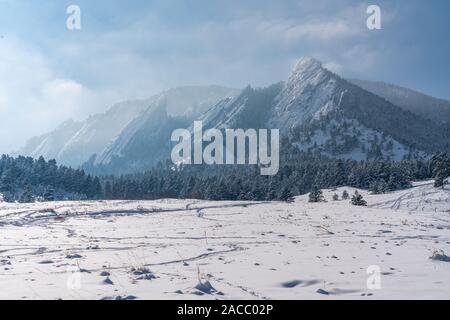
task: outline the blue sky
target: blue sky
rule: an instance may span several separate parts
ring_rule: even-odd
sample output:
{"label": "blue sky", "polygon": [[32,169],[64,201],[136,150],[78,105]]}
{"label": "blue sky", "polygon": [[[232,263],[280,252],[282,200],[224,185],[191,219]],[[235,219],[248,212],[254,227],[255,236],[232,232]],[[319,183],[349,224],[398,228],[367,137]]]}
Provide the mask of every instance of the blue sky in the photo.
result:
{"label": "blue sky", "polygon": [[[0,140],[0,152],[13,151],[29,137],[52,129],[67,118],[83,119],[91,114],[103,111],[114,102],[135,98],[144,98],[167,88],[182,85],[216,84],[235,87],[264,86],[286,78],[296,59],[302,56],[314,56],[341,76],[385,81],[415,89],[440,98],[450,99],[450,0],[357,1],[353,0],[272,0],[189,0],[129,0],[62,1],[0,0],[0,134],[5,138]],[[371,31],[366,28],[366,9],[369,4],[378,4],[382,11],[382,30]],[[82,30],[70,31],[66,29],[66,8],[72,4],[80,5]]]}

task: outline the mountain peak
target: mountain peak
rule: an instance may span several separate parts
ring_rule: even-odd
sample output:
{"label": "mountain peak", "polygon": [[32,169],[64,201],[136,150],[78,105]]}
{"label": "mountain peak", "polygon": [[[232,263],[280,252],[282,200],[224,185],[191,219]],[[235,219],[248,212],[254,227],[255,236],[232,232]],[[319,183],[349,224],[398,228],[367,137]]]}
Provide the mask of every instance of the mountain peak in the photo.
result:
{"label": "mountain peak", "polygon": [[321,82],[324,78],[329,76],[329,72],[322,67],[322,63],[314,58],[308,57],[303,57],[298,60],[293,70],[292,71],[288,81],[288,87],[296,86],[303,87],[309,83],[311,85],[316,85]]}
{"label": "mountain peak", "polygon": [[322,63],[319,61],[311,57],[302,57],[297,61],[292,73],[296,74],[298,73],[302,73],[315,70],[322,69]]}

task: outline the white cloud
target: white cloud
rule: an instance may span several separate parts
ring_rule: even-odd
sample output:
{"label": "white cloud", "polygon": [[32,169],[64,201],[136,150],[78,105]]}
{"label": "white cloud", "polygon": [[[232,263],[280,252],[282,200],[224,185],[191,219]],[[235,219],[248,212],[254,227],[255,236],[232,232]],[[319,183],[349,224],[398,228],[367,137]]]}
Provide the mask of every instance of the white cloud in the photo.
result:
{"label": "white cloud", "polygon": [[0,152],[11,152],[16,150],[30,137],[51,130],[61,122],[71,117],[76,118],[83,118],[93,111],[98,111],[102,99],[99,94],[95,94],[76,81],[69,79],[59,79],[51,67],[51,63],[37,51],[24,45],[15,39],[2,38],[0,49],[0,124]]}
{"label": "white cloud", "polygon": [[70,99],[68,100],[76,99],[83,94],[83,86],[80,84],[72,80],[58,79],[46,84],[44,87],[44,94],[51,99],[58,100]]}
{"label": "white cloud", "polygon": [[315,21],[303,23],[302,22],[298,23],[293,22],[289,23],[283,22],[271,22],[273,24],[264,29],[264,32],[268,31],[275,36],[277,35],[282,39],[289,42],[305,40],[306,41],[318,42],[331,41],[336,41],[359,35],[360,31],[350,25],[349,21],[344,20],[326,21]]}
{"label": "white cloud", "polygon": [[343,66],[340,64],[336,62],[332,61],[328,62],[323,64],[324,69],[325,68],[332,72],[337,74],[340,75],[343,71]]}

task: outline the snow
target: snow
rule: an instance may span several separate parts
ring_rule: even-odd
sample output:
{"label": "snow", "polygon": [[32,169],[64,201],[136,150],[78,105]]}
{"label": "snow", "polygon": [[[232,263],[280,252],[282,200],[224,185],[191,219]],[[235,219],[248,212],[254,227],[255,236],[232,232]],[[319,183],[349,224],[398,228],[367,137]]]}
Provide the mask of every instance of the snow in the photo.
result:
{"label": "snow", "polygon": [[[381,147],[381,154],[383,158],[398,161],[404,160],[412,152],[409,148],[389,136],[384,137],[381,132],[366,127],[356,120],[352,120],[351,124],[348,128],[342,129],[342,134],[337,136],[334,133],[335,128],[339,128],[340,124],[333,119],[322,129],[317,129],[312,135],[308,142],[304,138],[295,144],[300,150],[305,152],[310,151],[319,151],[323,154],[332,157],[343,159],[349,159],[361,161],[368,159],[368,153],[367,151],[371,149],[373,140],[376,139],[377,145]],[[358,146],[349,151],[336,154],[331,153],[327,149],[327,145],[332,143],[333,139],[340,145],[344,144],[343,136],[352,137],[355,132],[360,132],[357,136],[358,142]],[[424,152],[417,151],[413,153],[418,159],[428,157]],[[390,143],[392,148],[387,148]]]}
{"label": "snow", "polygon": [[[450,189],[434,189],[431,182],[417,183],[412,189],[381,195],[372,195],[360,190],[369,204],[368,208],[351,206],[348,201],[331,201],[333,193],[341,195],[344,189],[352,194],[355,189],[345,188],[324,191],[326,203],[307,203],[307,196],[297,197],[294,203],[264,202],[217,202],[190,200],[66,202],[24,204],[0,203],[0,299],[113,299],[117,298],[160,299],[439,299],[450,299],[450,262],[430,260],[435,249],[450,254]],[[376,265],[381,269],[380,290],[367,288],[367,267]]]}

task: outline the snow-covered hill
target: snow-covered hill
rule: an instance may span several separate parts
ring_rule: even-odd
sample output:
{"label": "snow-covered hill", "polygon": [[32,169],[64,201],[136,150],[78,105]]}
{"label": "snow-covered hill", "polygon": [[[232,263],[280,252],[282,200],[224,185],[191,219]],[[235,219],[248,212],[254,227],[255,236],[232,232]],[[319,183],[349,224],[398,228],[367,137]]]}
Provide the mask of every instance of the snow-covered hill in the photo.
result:
{"label": "snow-covered hill", "polygon": [[24,204],[0,204],[0,233],[1,299],[114,299],[118,298],[141,299],[450,299],[450,264],[444,256],[434,255],[441,260],[430,259],[434,252],[450,255],[450,189],[436,189],[426,181],[410,189],[383,195],[372,195],[360,190],[368,203],[368,207],[351,206],[348,200],[331,201],[334,193],[341,195],[345,189],[352,195],[352,187],[323,191],[327,203],[307,203],[307,196],[298,197],[293,204],[271,202],[213,202],[190,200],[68,202]]}

